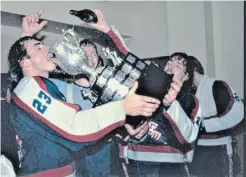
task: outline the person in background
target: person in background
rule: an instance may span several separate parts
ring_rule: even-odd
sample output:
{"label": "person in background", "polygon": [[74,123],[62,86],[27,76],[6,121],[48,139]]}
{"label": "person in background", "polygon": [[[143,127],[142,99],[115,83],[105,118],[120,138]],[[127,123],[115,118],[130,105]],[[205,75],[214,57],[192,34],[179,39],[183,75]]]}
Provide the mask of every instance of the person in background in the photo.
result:
{"label": "person in background", "polygon": [[189,165],[190,173],[197,176],[202,177],[223,177],[227,176],[232,177],[233,175],[233,162],[232,158],[233,154],[231,130],[243,120],[244,116],[244,105],[235,91],[229,84],[224,81],[211,77],[205,74],[202,65],[198,59],[193,56],[189,56],[189,58],[192,62],[191,68],[193,69],[194,75],[193,84],[196,90],[195,94],[199,101],[201,107],[202,119],[202,123],[198,139],[194,157],[193,162]]}

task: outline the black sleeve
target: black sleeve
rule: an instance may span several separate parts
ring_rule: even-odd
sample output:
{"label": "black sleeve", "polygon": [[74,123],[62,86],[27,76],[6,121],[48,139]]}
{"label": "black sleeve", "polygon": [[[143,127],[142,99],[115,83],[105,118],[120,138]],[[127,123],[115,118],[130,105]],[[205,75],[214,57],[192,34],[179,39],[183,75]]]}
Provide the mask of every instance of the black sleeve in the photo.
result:
{"label": "black sleeve", "polygon": [[180,104],[187,116],[191,118],[192,116],[192,112],[193,114],[194,109],[196,109],[197,105],[196,99],[194,95],[189,93],[182,93],[182,96],[179,95],[179,97],[177,97],[177,100]]}
{"label": "black sleeve", "polygon": [[218,114],[223,114],[227,109],[231,101],[232,98],[233,100],[233,96],[231,95],[231,91],[228,85],[223,81],[215,81],[213,85],[213,95],[215,102]]}

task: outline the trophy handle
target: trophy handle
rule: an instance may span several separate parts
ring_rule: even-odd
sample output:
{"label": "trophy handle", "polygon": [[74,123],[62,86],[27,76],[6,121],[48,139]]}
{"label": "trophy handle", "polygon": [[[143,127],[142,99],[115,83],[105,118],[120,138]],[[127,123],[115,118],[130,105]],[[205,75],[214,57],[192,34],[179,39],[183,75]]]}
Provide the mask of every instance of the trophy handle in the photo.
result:
{"label": "trophy handle", "polygon": [[120,65],[122,61],[123,60],[119,57],[118,56],[116,52],[114,51],[109,51],[111,50],[107,47],[105,48],[102,49],[102,50],[106,58],[111,59],[111,60],[113,63],[114,67],[116,67]]}

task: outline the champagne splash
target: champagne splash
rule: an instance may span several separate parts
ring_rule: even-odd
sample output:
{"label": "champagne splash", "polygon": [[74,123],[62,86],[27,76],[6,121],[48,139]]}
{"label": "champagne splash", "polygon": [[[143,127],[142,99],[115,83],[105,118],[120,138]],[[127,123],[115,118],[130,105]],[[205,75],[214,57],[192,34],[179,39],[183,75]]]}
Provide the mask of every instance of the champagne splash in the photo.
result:
{"label": "champagne splash", "polygon": [[71,75],[75,75],[79,74],[84,73],[83,69],[85,66],[87,62],[87,57],[82,50],[79,45],[79,40],[78,36],[74,30],[73,29],[69,29],[67,30],[63,30],[63,37],[62,41],[56,43],[53,48],[53,53],[55,54],[56,58],[54,59],[56,64],[65,72]]}

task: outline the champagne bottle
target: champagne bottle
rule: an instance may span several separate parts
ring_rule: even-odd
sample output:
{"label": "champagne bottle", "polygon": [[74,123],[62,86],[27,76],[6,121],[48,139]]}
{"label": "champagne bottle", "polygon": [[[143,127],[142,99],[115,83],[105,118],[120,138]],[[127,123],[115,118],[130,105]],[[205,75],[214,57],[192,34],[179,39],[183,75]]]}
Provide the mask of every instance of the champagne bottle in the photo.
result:
{"label": "champagne bottle", "polygon": [[92,10],[86,9],[84,9],[79,11],[74,10],[70,10],[69,12],[70,14],[80,18],[83,21],[87,23],[92,23],[90,22],[97,23],[98,20],[96,15]]}

